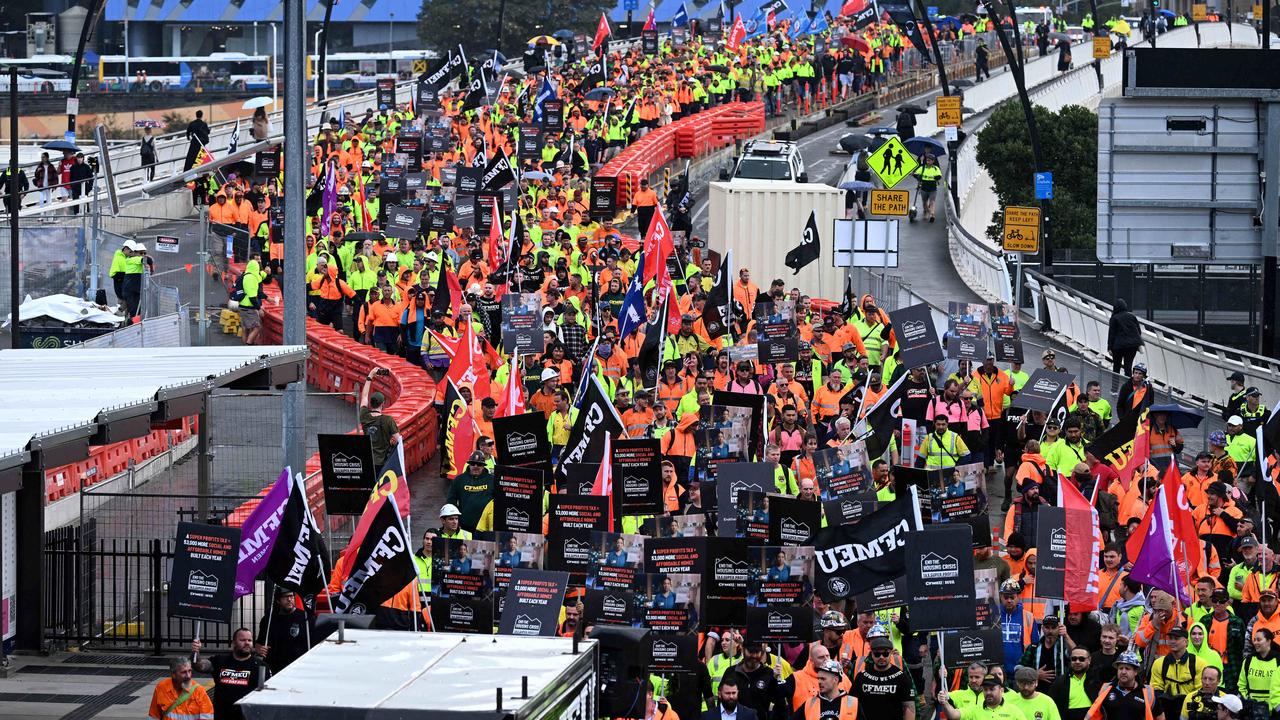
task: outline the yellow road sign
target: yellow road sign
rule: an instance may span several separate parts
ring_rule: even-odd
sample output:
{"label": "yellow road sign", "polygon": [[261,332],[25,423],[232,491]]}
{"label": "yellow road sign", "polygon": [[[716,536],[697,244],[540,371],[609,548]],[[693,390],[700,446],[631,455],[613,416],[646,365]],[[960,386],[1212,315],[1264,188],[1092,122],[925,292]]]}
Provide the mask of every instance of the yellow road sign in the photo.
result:
{"label": "yellow road sign", "polygon": [[1093,59],[1106,59],[1111,55],[1112,46],[1110,36],[1106,37],[1097,37],[1093,38]]}
{"label": "yellow road sign", "polygon": [[1008,252],[1017,252],[1036,253],[1039,249],[1041,214],[1040,208],[1034,207],[1024,207],[1010,206],[1005,208],[1003,227],[1003,249]]}
{"label": "yellow road sign", "polygon": [[962,118],[962,111],[961,98],[958,96],[945,96],[937,98],[936,109],[937,126],[942,127],[957,127],[961,124]]}
{"label": "yellow road sign", "polygon": [[412,63],[412,70],[415,75],[420,75],[428,71],[428,61],[424,59],[415,59]]}
{"label": "yellow road sign", "polygon": [[895,190],[873,189],[870,191],[869,208],[871,215],[907,216],[909,208],[909,190]]}
{"label": "yellow road sign", "polygon": [[1252,7],[1252,19],[1256,21],[1260,21],[1263,16],[1263,6],[1259,3],[1255,3]]}
{"label": "yellow road sign", "polygon": [[869,156],[868,161],[872,172],[876,174],[886,188],[893,188],[916,169],[919,164],[897,136],[892,136],[883,145]]}
{"label": "yellow road sign", "polygon": [[1192,5],[1192,20],[1196,22],[1207,21],[1207,4],[1203,3],[1196,3]]}

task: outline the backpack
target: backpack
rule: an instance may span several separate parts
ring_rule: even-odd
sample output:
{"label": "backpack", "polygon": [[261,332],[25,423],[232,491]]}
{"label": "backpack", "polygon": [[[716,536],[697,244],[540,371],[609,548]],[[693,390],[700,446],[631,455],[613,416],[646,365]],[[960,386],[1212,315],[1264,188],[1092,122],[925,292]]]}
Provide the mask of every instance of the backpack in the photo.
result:
{"label": "backpack", "polygon": [[1097,493],[1096,507],[1099,521],[1099,530],[1105,534],[1118,530],[1118,500],[1111,492],[1101,491]]}
{"label": "backpack", "polygon": [[231,292],[229,294],[229,299],[237,304],[244,300],[246,296],[243,285],[244,274],[242,272],[236,279]]}

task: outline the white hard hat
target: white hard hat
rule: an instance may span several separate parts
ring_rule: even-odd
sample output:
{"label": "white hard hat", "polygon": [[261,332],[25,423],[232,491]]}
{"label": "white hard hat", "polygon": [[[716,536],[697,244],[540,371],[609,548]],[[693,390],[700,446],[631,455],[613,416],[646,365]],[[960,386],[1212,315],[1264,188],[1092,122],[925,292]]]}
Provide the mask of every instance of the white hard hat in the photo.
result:
{"label": "white hard hat", "polygon": [[444,504],[439,511],[439,517],[442,518],[454,516],[460,516],[461,512],[458,507],[453,504]]}
{"label": "white hard hat", "polygon": [[560,377],[560,373],[554,369],[548,368],[543,370],[540,381],[545,382],[549,380],[555,380]]}

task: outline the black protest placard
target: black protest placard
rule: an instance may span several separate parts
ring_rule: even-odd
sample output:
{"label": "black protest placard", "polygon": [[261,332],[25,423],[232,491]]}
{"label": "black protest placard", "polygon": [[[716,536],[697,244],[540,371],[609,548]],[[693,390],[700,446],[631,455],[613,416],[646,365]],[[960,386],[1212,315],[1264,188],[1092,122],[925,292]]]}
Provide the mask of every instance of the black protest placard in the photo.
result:
{"label": "black protest placard", "polygon": [[659,50],[659,36],[658,32],[655,28],[654,30],[642,30],[641,35],[641,40],[642,52],[646,55],[657,55]]}
{"label": "black protest placard", "polygon": [[973,572],[972,531],[967,525],[956,524],[931,527],[927,530],[907,533],[906,537],[908,606],[914,631],[972,628],[976,625]]}
{"label": "black protest placard", "polygon": [[857,608],[864,611],[875,611],[896,608],[906,606],[908,602],[907,578],[904,576],[876,586],[854,597]]}
{"label": "black protest placard", "polygon": [[902,367],[909,369],[928,365],[942,361],[944,357],[930,307],[923,303],[892,311],[891,317],[900,351]]}
{"label": "black protest placard", "polygon": [[847,598],[904,575],[906,571],[905,536],[909,531],[921,529],[917,501],[913,490],[886,504],[855,525],[828,526],[815,534],[813,544],[817,561],[814,587],[816,592],[829,601]]}
{"label": "black protest placard", "polygon": [[513,571],[508,586],[498,633],[510,635],[553,637],[557,635],[559,616],[569,579],[569,573],[558,571],[519,569]]}
{"label": "black protest placard", "polygon": [[813,641],[813,608],[808,606],[779,606],[777,607],[751,607],[746,609],[747,622],[744,636],[745,642],[788,643],[807,643]]}
{"label": "black protest placard", "polygon": [[994,347],[994,353],[998,362],[1016,362],[1020,363],[1024,361],[1023,347],[1017,320],[1017,308],[1009,303],[994,303],[989,305],[990,329]]}
{"label": "black protest placard", "polygon": [[547,533],[545,565],[547,569],[565,571],[574,574],[570,581],[576,586],[582,586],[591,570],[593,551],[591,529],[552,529]]}
{"label": "black protest placard", "polygon": [[644,536],[640,535],[595,531],[591,534],[593,550],[592,563],[586,584],[588,588],[603,589],[635,589],[637,580],[642,573],[644,557]]}
{"label": "black protest placard", "polygon": [[453,225],[459,228],[475,228],[477,220],[476,215],[477,211],[475,195],[466,195],[459,192],[455,197],[453,205]]}
{"label": "black protest placard", "polygon": [[541,123],[544,130],[548,134],[560,132],[564,130],[564,120],[563,115],[564,109],[564,105],[563,101],[556,99],[543,100],[542,106],[543,110]]}
{"label": "black protest placard", "polygon": [[[443,186],[455,188],[456,193],[456,185],[458,169],[456,165],[442,167],[440,170],[440,179]],[[448,138],[438,138],[433,135],[432,140],[433,147],[436,143],[437,139],[444,143],[448,142]],[[443,152],[448,149],[446,147],[439,150],[433,150],[433,152]]]}
{"label": "black protest placard", "polygon": [[617,177],[610,177],[594,176],[591,181],[590,215],[592,219],[601,220],[612,220],[617,214]]}
{"label": "black protest placard", "polygon": [[436,537],[432,544],[432,581],[433,593],[436,598],[490,598],[494,588],[492,582],[496,548],[492,541],[485,540]]}
{"label": "black protest placard", "polygon": [[396,106],[396,82],[395,78],[380,78],[377,80],[376,93],[376,98],[379,108],[394,109]]}
{"label": "black protest placard", "polygon": [[647,669],[652,673],[694,672],[699,662],[697,653],[698,645],[698,638],[696,634],[665,634],[649,633],[646,642]]}
{"label": "black protest placard", "polygon": [[546,460],[550,455],[550,442],[546,432],[546,420],[543,414],[537,411],[493,419],[497,463],[504,465],[526,465]]}
{"label": "black protest placard", "polygon": [[639,597],[638,593],[632,590],[608,589],[595,589],[587,588],[583,599],[584,605],[582,622],[586,625],[620,625],[631,626],[636,622]]}
{"label": "black protest placard", "polygon": [[652,538],[645,542],[645,573],[687,573],[702,574],[706,568],[705,557],[706,542],[710,539],[697,537],[677,537],[675,538]]}
{"label": "black protest placard", "polygon": [[404,174],[405,184],[404,189],[406,193],[414,196],[419,191],[426,187],[428,174],[421,172],[414,171]]}
{"label": "black protest placard", "polygon": [[612,443],[614,491],[621,494],[622,512],[627,515],[654,515],[663,513],[660,441],[656,439],[637,438],[633,439],[617,439]]}
{"label": "black protest placard", "polygon": [[1041,598],[1065,600],[1066,548],[1067,539],[1066,526],[1066,512],[1064,508],[1042,505],[1036,511],[1036,542],[1037,554],[1036,577],[1036,596]]}
{"label": "black protest placard", "polygon": [[[764,492],[752,490],[742,490],[737,493],[737,502],[733,516],[726,510],[720,512],[721,526],[727,530],[718,534],[723,537],[745,538],[756,543],[768,542],[769,534],[769,495]],[[731,535],[728,531],[731,522],[734,531]]]}
{"label": "black protest placard", "polygon": [[769,364],[773,364],[785,362],[795,362],[798,358],[798,346],[799,338],[793,321],[789,319],[768,319],[757,323],[757,350],[759,362]]}
{"label": "black protest placard", "polygon": [[177,529],[168,592],[168,616],[223,623],[230,621],[233,602],[240,543],[240,529],[236,528],[180,521]]}
{"label": "black protest placard", "polygon": [[749,443],[745,456],[749,458],[763,458],[763,449],[764,439],[763,435],[764,415],[766,396],[762,394],[732,392],[721,390],[714,390],[712,397],[713,405],[734,408],[740,408],[751,413],[748,420],[749,426]]}
{"label": "black protest placard", "polygon": [[942,654],[947,669],[964,669],[976,661],[989,666],[1003,663],[1004,653],[1001,630],[998,626],[989,628],[974,628],[941,633],[942,643]]}
{"label": "black protest placard", "polygon": [[333,515],[362,515],[374,483],[375,470],[369,437],[363,434],[319,434],[318,438],[326,513]]}
{"label": "black protest placard", "polygon": [[989,306],[984,303],[966,303],[951,301],[949,305],[948,324],[947,356],[951,358],[965,359],[977,362],[983,361],[987,355],[988,322]]}
{"label": "black protest placard", "polygon": [[1034,371],[1023,387],[1011,400],[1011,408],[1050,413],[1074,378],[1071,373],[1058,372],[1041,368]]}
{"label": "black protest placard", "polygon": [[493,494],[493,526],[496,531],[538,533],[542,532],[542,519],[543,497],[545,479],[543,470],[535,467],[520,467],[497,464],[494,469]]}
{"label": "black protest placard", "polygon": [[453,226],[453,203],[448,201],[438,201],[429,203],[428,207],[427,224],[428,231],[445,231],[449,229]]}
{"label": "black protest placard", "polygon": [[407,131],[399,134],[396,139],[396,152],[406,154],[406,168],[409,173],[416,173],[422,170],[423,137],[421,133],[416,131]]}
{"label": "black protest placard", "polygon": [[739,493],[752,491],[766,493],[774,489],[774,469],[771,463],[737,463],[720,464],[716,486],[716,500],[718,508],[739,508]]}
{"label": "black protest placard", "polygon": [[548,513],[549,519],[548,531],[553,532],[558,530],[607,531],[612,530],[608,526],[608,497],[592,495],[572,495],[556,494],[549,497]]}
{"label": "black protest placard", "polygon": [[256,153],[255,160],[255,177],[266,179],[275,179],[279,172],[280,168],[280,150],[277,146],[272,148]]}
{"label": "black protest placard", "polygon": [[439,99],[437,91],[430,83],[420,80],[416,85],[416,109],[422,114],[439,107]]}
{"label": "black protest placard", "polygon": [[849,495],[868,491],[873,486],[865,454],[866,450],[864,446],[852,443],[835,447],[823,448],[814,453],[813,462],[821,499],[825,502]]}
{"label": "black protest placard", "polygon": [[481,179],[484,174],[484,168],[474,167],[467,167],[459,165],[456,169],[456,175],[455,182],[458,194],[464,194],[474,195],[482,190]]}
{"label": "black protest placard", "polygon": [[475,225],[476,235],[483,237],[488,237],[491,225],[496,221],[501,232],[502,226],[501,214],[502,210],[502,203],[501,194],[483,191],[478,193],[475,199],[476,214]]}
{"label": "black protest placard", "polygon": [[508,354],[541,353],[545,346],[545,339],[537,308],[522,302],[519,296],[509,295],[503,297],[501,315],[501,333],[504,352]]}
{"label": "black protest placard", "polygon": [[709,625],[720,627],[744,627],[747,620],[745,612],[747,596],[751,585],[752,568],[747,541],[735,538],[707,538],[705,548],[708,559],[705,565],[703,602],[704,622]]}
{"label": "black protest placard", "polygon": [[808,546],[752,546],[748,551],[753,564],[750,585],[748,589],[747,604],[753,607],[766,607],[799,605],[808,602],[811,580],[808,575],[813,562],[813,548]]}
{"label": "black protest placard", "polygon": [[387,225],[385,232],[386,236],[401,239],[415,240],[418,234],[423,213],[422,208],[412,208],[400,206],[387,208]]}
{"label": "black protest placard", "polygon": [[594,486],[601,467],[601,463],[570,463],[562,466],[563,481],[562,485],[568,495],[577,495],[584,496],[593,495]]}
{"label": "black protest placard", "polygon": [[379,196],[383,202],[388,202],[389,198],[399,198],[403,195],[405,188],[405,179],[403,173],[395,173],[388,171],[381,176],[379,187]]}
{"label": "black protest placard", "polygon": [[854,493],[831,500],[827,500],[822,503],[825,516],[829,525],[837,525],[854,524],[875,510],[879,506],[875,493]]}
{"label": "black protest placard", "polygon": [[682,573],[645,574],[645,588],[641,598],[641,621],[643,626],[658,632],[684,632],[697,630],[700,624],[701,589],[703,578],[702,574]]}
{"label": "black protest placard", "polygon": [[812,534],[819,529],[821,510],[821,505],[815,501],[773,494],[770,498],[769,515],[769,541],[771,545],[795,546],[808,544]]}
{"label": "black protest placard", "polygon": [[444,599],[434,599],[429,606],[433,630],[439,632],[454,632],[492,634],[494,604],[492,600],[487,598],[481,599],[477,598],[460,597]]}
{"label": "black protest placard", "polygon": [[517,148],[518,159],[540,160],[544,141],[544,135],[541,125],[529,123],[519,125],[519,142]]}

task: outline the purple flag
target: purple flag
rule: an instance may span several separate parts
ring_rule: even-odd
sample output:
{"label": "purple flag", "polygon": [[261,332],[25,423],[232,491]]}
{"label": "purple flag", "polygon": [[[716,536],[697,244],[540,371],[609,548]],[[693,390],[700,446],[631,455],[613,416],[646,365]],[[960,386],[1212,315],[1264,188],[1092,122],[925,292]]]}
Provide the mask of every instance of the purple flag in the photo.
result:
{"label": "purple flag", "polygon": [[330,161],[326,167],[326,174],[325,185],[322,192],[322,215],[320,225],[320,238],[329,238],[331,231],[331,219],[336,207],[337,200],[336,181],[336,173],[333,165]]}
{"label": "purple flag", "polygon": [[1180,578],[1177,564],[1174,558],[1174,537],[1171,531],[1172,523],[1169,517],[1164,495],[1164,487],[1156,495],[1150,526],[1128,576],[1134,580],[1165,591],[1181,600],[1183,605],[1190,605],[1191,601],[1184,578]]}
{"label": "purple flag", "polygon": [[235,599],[253,592],[256,578],[267,565],[280,531],[281,518],[289,498],[291,486],[289,468],[285,468],[276,482],[241,526],[241,539],[235,586]]}

